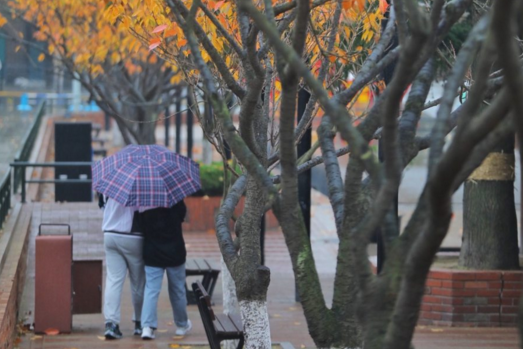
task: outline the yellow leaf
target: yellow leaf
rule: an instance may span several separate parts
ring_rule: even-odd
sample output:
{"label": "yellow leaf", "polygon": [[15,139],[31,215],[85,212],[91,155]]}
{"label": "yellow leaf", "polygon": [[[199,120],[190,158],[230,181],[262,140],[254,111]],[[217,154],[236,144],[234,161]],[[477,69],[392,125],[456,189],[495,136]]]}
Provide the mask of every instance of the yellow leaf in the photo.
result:
{"label": "yellow leaf", "polygon": [[97,336],[98,339],[101,340],[105,341],[105,337],[103,336]]}
{"label": "yellow leaf", "polygon": [[45,55],[46,54],[42,53],[38,56],[38,61],[41,62],[44,60],[45,60]]}
{"label": "yellow leaf", "polygon": [[15,52],[18,52],[20,50],[21,46],[19,45],[15,47]]}
{"label": "yellow leaf", "polygon": [[170,343],[169,348],[178,348],[181,346],[178,344],[171,344]]}

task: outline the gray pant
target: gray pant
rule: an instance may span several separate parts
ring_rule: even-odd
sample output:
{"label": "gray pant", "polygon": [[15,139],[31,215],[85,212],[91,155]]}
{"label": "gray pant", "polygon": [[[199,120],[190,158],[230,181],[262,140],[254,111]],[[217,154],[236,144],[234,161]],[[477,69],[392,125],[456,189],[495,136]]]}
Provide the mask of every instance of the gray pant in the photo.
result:
{"label": "gray pant", "polygon": [[167,275],[169,296],[173,312],[175,322],[177,327],[186,327],[188,322],[187,309],[187,302],[185,284],[186,275],[185,264],[175,267],[160,268],[160,267],[145,266],[146,274],[146,283],[145,292],[142,315],[142,327],[148,327],[157,328],[157,305],[165,270]]}
{"label": "gray pant", "polygon": [[104,245],[106,257],[106,276],[104,300],[104,316],[106,322],[120,323],[120,309],[121,297],[123,286],[128,269],[129,271],[132,299],[134,311],[133,321],[140,321],[143,302],[143,298],[145,282],[145,275],[143,259],[143,238],[119,236],[110,234],[104,234]]}

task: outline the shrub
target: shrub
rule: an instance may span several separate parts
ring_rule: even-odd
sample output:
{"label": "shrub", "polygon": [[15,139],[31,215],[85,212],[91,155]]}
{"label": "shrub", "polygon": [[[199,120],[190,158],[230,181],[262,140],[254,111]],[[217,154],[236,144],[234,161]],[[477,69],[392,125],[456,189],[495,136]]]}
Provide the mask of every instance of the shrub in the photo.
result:
{"label": "shrub", "polygon": [[202,190],[195,195],[221,196],[223,193],[223,180],[224,182],[223,163],[221,162],[214,162],[208,165],[200,164],[200,177],[202,188]]}

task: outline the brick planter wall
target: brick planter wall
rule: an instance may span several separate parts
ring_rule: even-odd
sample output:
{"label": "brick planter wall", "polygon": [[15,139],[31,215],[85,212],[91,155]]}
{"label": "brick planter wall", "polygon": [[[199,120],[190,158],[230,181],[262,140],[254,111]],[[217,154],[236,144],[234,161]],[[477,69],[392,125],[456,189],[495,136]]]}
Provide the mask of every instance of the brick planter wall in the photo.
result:
{"label": "brick planter wall", "polygon": [[[211,197],[206,196],[202,197],[187,197],[184,201],[187,208],[187,213],[185,221],[183,224],[183,232],[198,231],[207,231],[215,229],[215,222],[214,220],[219,208],[221,201],[221,197]],[[266,229],[274,229],[279,226],[278,222],[271,210],[266,215]],[[242,213],[244,202],[244,197],[242,197],[238,206],[236,207],[235,214],[237,216]]]}
{"label": "brick planter wall", "polygon": [[523,292],[523,271],[499,271],[447,270],[434,269],[429,273],[426,285],[425,295],[423,299],[418,323],[422,325],[476,327],[516,327],[519,300]]}

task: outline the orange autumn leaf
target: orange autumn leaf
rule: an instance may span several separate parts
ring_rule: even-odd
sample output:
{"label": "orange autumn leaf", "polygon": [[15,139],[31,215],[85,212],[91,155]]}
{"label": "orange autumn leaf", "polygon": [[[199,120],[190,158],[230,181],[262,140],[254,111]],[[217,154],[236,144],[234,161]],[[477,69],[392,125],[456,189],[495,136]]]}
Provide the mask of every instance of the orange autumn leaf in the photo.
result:
{"label": "orange autumn leaf", "polygon": [[387,10],[389,6],[389,5],[386,0],[379,0],[379,9],[382,14],[384,14]]}
{"label": "orange autumn leaf", "polygon": [[49,328],[44,331],[45,334],[51,336],[58,335],[60,333],[58,329],[53,328]]}
{"label": "orange autumn leaf", "polygon": [[159,46],[160,46],[161,42],[161,39],[159,38],[151,38],[149,42],[149,50],[153,50]]}
{"label": "orange autumn leaf", "polygon": [[167,28],[167,25],[165,24],[161,25],[160,25],[153,29],[152,33],[159,33],[163,31]]}
{"label": "orange autumn leaf", "polygon": [[177,34],[178,32],[176,28],[172,28],[167,30],[164,32],[164,37],[171,37]]}
{"label": "orange autumn leaf", "polygon": [[214,10],[216,11],[224,4],[224,0],[220,1],[218,1],[214,6]]}

